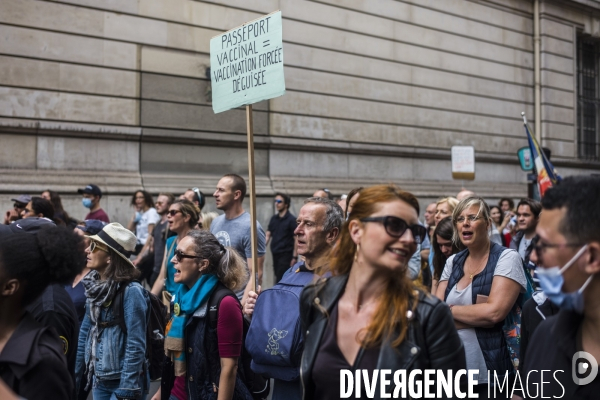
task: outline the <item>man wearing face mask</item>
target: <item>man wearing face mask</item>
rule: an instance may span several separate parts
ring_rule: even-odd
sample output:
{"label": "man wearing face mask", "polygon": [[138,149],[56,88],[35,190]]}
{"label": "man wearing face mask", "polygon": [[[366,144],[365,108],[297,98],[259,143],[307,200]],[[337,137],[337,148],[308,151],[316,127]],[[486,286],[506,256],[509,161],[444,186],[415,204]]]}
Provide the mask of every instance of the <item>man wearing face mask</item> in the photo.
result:
{"label": "man wearing face mask", "polygon": [[109,217],[106,213],[100,206],[100,200],[102,196],[102,193],[99,187],[93,184],[89,184],[84,188],[78,190],[78,193],[83,195],[82,203],[84,207],[88,208],[90,211],[83,220],[98,220],[102,221],[106,223],[110,223]]}
{"label": "man wearing face mask", "polygon": [[535,271],[544,294],[561,309],[558,314],[543,321],[534,332],[528,349],[524,367],[520,374],[527,389],[524,394],[532,398],[539,397],[542,389],[544,398],[585,399],[597,399],[600,392],[600,378],[597,374],[597,363],[590,359],[600,360],[600,228],[600,211],[597,206],[600,195],[600,177],[584,176],[567,178],[546,192],[542,202],[543,209],[536,231],[540,238],[534,248],[539,268]]}

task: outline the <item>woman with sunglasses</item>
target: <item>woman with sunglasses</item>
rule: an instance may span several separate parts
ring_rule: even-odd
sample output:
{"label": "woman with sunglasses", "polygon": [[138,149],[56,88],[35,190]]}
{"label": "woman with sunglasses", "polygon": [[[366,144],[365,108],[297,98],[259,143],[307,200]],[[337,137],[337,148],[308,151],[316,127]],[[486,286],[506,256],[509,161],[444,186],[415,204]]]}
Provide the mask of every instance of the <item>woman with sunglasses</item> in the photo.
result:
{"label": "woman with sunglasses", "polygon": [[200,217],[200,210],[195,204],[186,199],[178,199],[170,205],[167,215],[168,227],[169,231],[176,233],[177,235],[167,239],[162,267],[158,277],[156,280],[152,289],[152,293],[160,297],[163,289],[166,291],[161,295],[165,304],[170,304],[170,299],[177,291],[179,286],[174,280],[175,268],[172,259],[176,248],[178,244],[191,230],[195,229]]}
{"label": "woman with sunglasses", "polygon": [[382,185],[363,189],[343,229],[330,266],[332,277],[307,286],[301,295],[301,318],[306,334],[304,352],[301,365],[301,375],[305,399],[338,399],[340,395],[340,370],[366,369],[371,377],[374,369],[406,370],[407,377],[412,370],[436,369],[456,371],[465,368],[464,350],[456,331],[448,308],[440,301],[414,286],[407,274],[408,262],[426,233],[426,228],[418,224],[419,204],[414,196],[393,186]]}
{"label": "woman with sunglasses", "polygon": [[439,222],[435,227],[432,238],[432,246],[434,250],[433,265],[433,281],[431,293],[436,294],[439,281],[448,258],[453,254],[457,253],[464,248],[460,242],[457,243],[453,242],[453,237],[454,229],[451,217],[446,217],[439,221]]}
{"label": "woman with sunglasses", "polygon": [[510,384],[514,370],[502,327],[505,319],[515,304],[519,295],[528,288],[522,261],[518,253],[490,241],[488,231],[492,222],[489,207],[482,198],[472,197],[461,201],[453,212],[454,235],[452,241],[460,241],[467,249],[448,258],[441,277],[436,296],[449,304],[455,323],[466,350],[467,368],[478,370],[476,392],[486,396],[493,382],[488,382],[488,371],[503,380],[507,374]]}
{"label": "woman with sunglasses", "polygon": [[[82,280],[87,298],[86,313],[80,330],[75,373],[77,389],[81,384],[84,373],[87,379],[86,389],[91,386],[94,400],[125,399],[145,399],[149,385],[149,378],[146,360],[146,332],[149,315],[149,298],[147,293],[139,283],[134,281],[139,276],[139,272],[128,259],[135,248],[136,238],[134,234],[117,223],[107,224],[97,235],[90,236],[90,246],[86,249],[87,259],[87,267],[91,270]],[[110,305],[121,291],[123,295],[123,315],[126,331],[122,329]]]}
{"label": "woman with sunglasses", "polygon": [[[204,230],[195,230],[188,233],[178,244],[171,261],[175,268],[174,281],[179,285],[173,299],[173,316],[168,326],[165,341],[167,360],[163,369],[163,379],[160,390],[153,396],[153,400],[167,399],[174,400],[200,399],[205,400],[252,400],[252,396],[237,373],[241,365],[238,361],[241,354],[243,343],[243,324],[241,306],[234,292],[243,287],[247,278],[247,269],[244,261],[233,248],[222,246],[212,233]],[[208,303],[212,304],[216,297],[221,299],[217,306],[216,329],[209,323],[210,313]]]}

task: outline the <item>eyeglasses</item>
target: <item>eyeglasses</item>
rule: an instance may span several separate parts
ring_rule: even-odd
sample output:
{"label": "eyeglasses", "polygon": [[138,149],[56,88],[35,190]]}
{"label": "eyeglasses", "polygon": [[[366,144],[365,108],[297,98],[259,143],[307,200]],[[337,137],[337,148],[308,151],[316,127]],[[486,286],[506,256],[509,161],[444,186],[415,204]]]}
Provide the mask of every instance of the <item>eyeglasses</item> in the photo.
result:
{"label": "eyeglasses", "polygon": [[388,234],[393,237],[400,238],[409,228],[416,244],[421,244],[425,238],[426,232],[426,228],[418,224],[410,225],[402,219],[394,216],[385,216],[383,217],[371,217],[360,219],[361,222],[382,222]]}
{"label": "eyeglasses", "polygon": [[579,247],[583,245],[576,243],[554,244],[540,242],[540,237],[536,235],[532,240],[531,245],[537,256],[539,260],[542,258],[542,255],[546,248],[551,248],[572,247]]}
{"label": "eyeglasses", "polygon": [[276,203],[279,204],[283,202],[282,200],[277,199],[273,201]]}
{"label": "eyeglasses", "polygon": [[106,249],[97,244],[95,241],[91,241],[90,248],[90,252],[93,253],[97,249],[101,251],[108,252],[108,249]]}
{"label": "eyeglasses", "polygon": [[182,213],[182,214],[184,213],[180,210],[170,210],[166,213],[170,216],[173,217],[178,213]]}
{"label": "eyeglasses", "polygon": [[184,258],[195,259],[201,258],[202,257],[192,255],[188,255],[177,249],[174,254],[175,258],[178,261],[176,262],[181,262]]}
{"label": "eyeglasses", "polygon": [[466,216],[468,217],[461,216],[457,218],[456,218],[455,222],[458,224],[459,223],[463,223],[467,220],[470,222],[474,222],[480,219],[484,219],[483,218],[482,216],[471,215]]}

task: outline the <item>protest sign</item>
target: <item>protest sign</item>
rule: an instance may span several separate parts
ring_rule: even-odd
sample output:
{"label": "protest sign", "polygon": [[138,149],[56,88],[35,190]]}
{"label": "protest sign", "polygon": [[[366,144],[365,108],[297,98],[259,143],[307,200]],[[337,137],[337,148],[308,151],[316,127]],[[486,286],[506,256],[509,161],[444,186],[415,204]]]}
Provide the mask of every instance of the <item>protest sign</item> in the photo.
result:
{"label": "protest sign", "polygon": [[267,100],[285,94],[285,86],[283,62],[282,21],[281,11],[276,11],[265,16],[246,23],[238,27],[212,38],[210,44],[212,103],[215,114],[245,105],[246,111],[248,146],[248,162],[251,227],[252,260],[250,284],[255,293],[258,279],[257,233],[253,127],[252,104],[263,100]]}
{"label": "protest sign", "polygon": [[453,179],[470,180],[475,180],[475,154],[473,146],[452,146],[451,150],[452,174]]}
{"label": "protest sign", "polygon": [[241,106],[280,96],[285,93],[285,85],[283,63],[282,30],[282,21],[281,12],[277,11],[211,38],[210,45],[212,102],[214,112],[218,113]]}

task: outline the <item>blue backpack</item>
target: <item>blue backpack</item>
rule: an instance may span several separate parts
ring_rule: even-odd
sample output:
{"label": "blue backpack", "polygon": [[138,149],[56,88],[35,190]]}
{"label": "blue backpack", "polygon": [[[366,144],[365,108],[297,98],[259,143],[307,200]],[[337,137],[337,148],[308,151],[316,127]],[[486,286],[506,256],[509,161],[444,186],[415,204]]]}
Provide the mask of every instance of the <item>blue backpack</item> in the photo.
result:
{"label": "blue backpack", "polygon": [[300,295],[305,286],[314,280],[315,275],[311,272],[302,272],[298,271],[303,262],[294,265],[275,286],[262,292],[257,300],[255,309],[245,343],[246,348],[252,357],[251,368],[256,373],[271,378],[287,381],[298,379],[301,356],[304,346],[299,310],[300,306]]}

